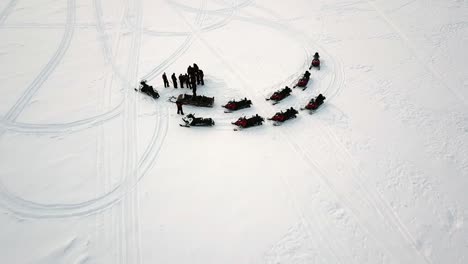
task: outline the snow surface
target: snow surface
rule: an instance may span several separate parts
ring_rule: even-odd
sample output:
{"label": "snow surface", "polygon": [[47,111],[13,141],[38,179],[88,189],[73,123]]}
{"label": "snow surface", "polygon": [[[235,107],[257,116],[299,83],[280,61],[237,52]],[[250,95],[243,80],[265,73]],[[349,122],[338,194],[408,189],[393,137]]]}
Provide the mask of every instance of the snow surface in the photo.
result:
{"label": "snow surface", "polygon": [[[287,1],[273,0],[0,0],[0,263],[327,263],[468,263],[468,121],[468,0],[369,0]],[[179,74],[195,61],[204,71],[206,83],[197,93],[215,97],[214,108],[183,107],[185,112],[213,118],[217,125],[211,128],[181,128],[175,105],[165,100],[188,89],[162,88],[162,72]],[[297,118],[275,128],[269,120],[262,126],[234,132],[231,122],[244,115],[260,114],[266,118],[290,106],[298,108],[320,92],[328,98],[322,108],[312,115],[302,111]],[[292,95],[274,107],[264,99],[277,89],[294,83],[307,68],[315,51],[321,52],[322,70],[312,70],[312,78],[307,90],[294,89]],[[221,107],[228,100],[248,97],[254,107],[226,115]],[[162,95],[157,101],[133,90],[140,79],[147,79]]]}

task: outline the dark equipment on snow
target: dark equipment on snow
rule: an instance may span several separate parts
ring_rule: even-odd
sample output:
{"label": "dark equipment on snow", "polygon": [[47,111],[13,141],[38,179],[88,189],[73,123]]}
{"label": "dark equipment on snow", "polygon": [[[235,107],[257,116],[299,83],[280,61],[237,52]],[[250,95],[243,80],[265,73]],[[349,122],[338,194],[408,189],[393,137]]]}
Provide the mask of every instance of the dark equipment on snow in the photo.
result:
{"label": "dark equipment on snow", "polygon": [[276,101],[275,104],[287,97],[291,94],[292,90],[287,86],[281,90],[276,91],[275,93],[265,100],[271,100]]}
{"label": "dark equipment on snow", "polygon": [[214,120],[211,118],[207,118],[195,117],[195,114],[189,114],[183,118],[182,119],[185,123],[186,124],[181,124],[179,125],[185,127],[198,126],[214,126],[215,124]]}
{"label": "dark equipment on snow", "polygon": [[251,107],[252,103],[250,99],[249,101],[247,98],[245,98],[239,101],[231,100],[226,105],[222,106],[230,111],[234,111],[245,108]]}
{"label": "dark equipment on snow", "polygon": [[263,125],[264,120],[265,119],[257,114],[249,118],[244,117],[240,117],[236,122],[232,122],[232,124],[237,126],[240,128],[246,128],[254,126]]}
{"label": "dark equipment on snow", "polygon": [[323,103],[326,98],[326,97],[321,94],[319,94],[316,98],[312,98],[306,106],[302,109],[301,110],[307,109],[308,110],[315,110],[319,108]]}
{"label": "dark equipment on snow", "polygon": [[[139,91],[148,95],[155,99],[158,99],[160,96],[158,92],[154,90],[152,86],[148,85],[146,80],[142,80],[140,83]],[[134,89],[137,91],[138,91],[138,89]]]}
{"label": "dark equipment on snow", "polygon": [[291,107],[284,112],[282,111],[276,113],[273,117],[268,119],[268,120],[272,120],[278,122],[283,122],[292,118],[296,118],[298,113],[299,112],[292,107]]}
{"label": "dark equipment on snow", "polygon": [[213,107],[214,101],[214,97],[198,96],[193,96],[188,94],[184,94],[181,96],[177,97],[177,99],[174,95],[167,100],[174,103],[181,103],[185,105],[190,105],[204,107]]}

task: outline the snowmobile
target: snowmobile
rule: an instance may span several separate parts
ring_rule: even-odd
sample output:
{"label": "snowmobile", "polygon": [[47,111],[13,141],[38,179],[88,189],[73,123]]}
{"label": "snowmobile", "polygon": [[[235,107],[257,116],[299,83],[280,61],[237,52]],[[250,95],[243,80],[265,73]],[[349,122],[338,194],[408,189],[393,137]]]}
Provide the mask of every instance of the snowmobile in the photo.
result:
{"label": "snowmobile", "polygon": [[306,71],[303,76],[304,77],[300,78],[298,82],[293,88],[299,87],[304,88],[301,90],[305,90],[307,87],[307,85],[310,79],[310,72],[308,71]]}
{"label": "snowmobile", "polygon": [[240,117],[236,122],[232,122],[232,124],[238,126],[238,128],[233,129],[236,131],[240,129],[246,128],[254,126],[263,125],[264,120],[265,119],[257,114],[249,118],[244,117]]}
{"label": "snowmobile", "polygon": [[146,80],[142,80],[138,89],[135,88],[135,91],[139,91],[153,98],[153,99],[157,99],[160,97],[159,93],[155,90],[154,90],[152,86],[148,85]]}
{"label": "snowmobile", "polygon": [[312,98],[307,105],[303,108],[300,109],[303,110],[309,110],[314,111],[318,109],[323,103],[326,98],[326,97],[321,94],[319,94],[316,98]]}
{"label": "snowmobile", "polygon": [[318,52],[317,51],[314,55],[314,57],[311,63],[311,67],[310,65],[309,70],[311,70],[313,68],[318,68],[316,69],[320,70],[320,61]]}
{"label": "snowmobile", "polygon": [[273,125],[277,126],[286,121],[290,119],[295,118],[297,117],[298,111],[292,107],[283,112],[284,111],[281,111],[276,113],[273,117],[268,119],[269,120],[275,121],[275,123]]}
{"label": "snowmobile", "polygon": [[250,99],[249,101],[247,98],[245,98],[239,101],[232,100],[230,101],[225,105],[223,107],[227,109],[224,113],[228,113],[245,108],[251,107],[252,103]]}
{"label": "snowmobile", "polygon": [[276,101],[272,104],[274,105],[278,103],[282,100],[290,95],[292,91],[287,85],[286,87],[281,90],[279,90],[274,93],[269,97],[271,98],[266,98],[267,101],[270,100]]}
{"label": "snowmobile", "polygon": [[183,96],[181,97],[177,97],[173,96],[168,99],[168,101],[173,103],[180,102],[185,105],[190,105],[204,107],[213,107],[214,99],[214,97],[208,97],[199,95],[194,97],[194,96],[187,94],[183,94]]}
{"label": "snowmobile", "polygon": [[318,59],[313,59],[310,68],[309,66],[309,70],[313,68],[318,68],[316,69],[320,70],[320,60]]}
{"label": "snowmobile", "polygon": [[211,118],[207,118],[195,117],[195,114],[189,114],[181,119],[186,123],[184,124],[178,124],[183,127],[200,126],[214,126],[215,124],[214,120]]}

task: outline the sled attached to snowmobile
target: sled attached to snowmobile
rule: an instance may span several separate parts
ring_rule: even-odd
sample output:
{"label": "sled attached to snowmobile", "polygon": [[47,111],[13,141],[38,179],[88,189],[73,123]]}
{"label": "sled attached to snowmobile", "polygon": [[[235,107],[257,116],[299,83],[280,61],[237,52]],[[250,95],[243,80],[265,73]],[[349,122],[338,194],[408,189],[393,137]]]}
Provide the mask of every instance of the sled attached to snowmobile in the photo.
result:
{"label": "sled attached to snowmobile", "polygon": [[326,98],[326,97],[321,94],[319,94],[316,98],[312,98],[307,105],[303,108],[300,109],[303,110],[311,110],[313,111],[318,109],[323,103]]}
{"label": "sled attached to snowmobile", "polygon": [[228,110],[224,112],[230,112],[238,110],[245,108],[251,107],[252,103],[250,99],[249,101],[247,98],[245,98],[239,101],[231,100],[226,105],[222,106]]}
{"label": "sled attached to snowmobile", "polygon": [[[264,120],[265,119],[257,114],[249,118],[244,117],[240,117],[236,122],[232,122],[232,124],[237,126],[240,128],[246,128],[254,126],[263,125]],[[236,129],[235,129],[233,130],[238,130]]]}
{"label": "sled attached to snowmobile", "polygon": [[281,90],[279,90],[275,92],[268,98],[265,100],[271,100],[276,101],[272,104],[280,103],[279,102],[290,95],[292,91],[292,90],[287,86]]}
{"label": "sled attached to snowmobile", "polygon": [[179,125],[184,127],[199,126],[214,126],[215,124],[214,120],[211,118],[209,118],[195,117],[195,114],[189,114],[181,119],[186,123],[184,124],[179,124]]}
{"label": "sled attached to snowmobile", "polygon": [[214,101],[214,97],[208,97],[199,95],[194,97],[194,96],[187,94],[183,94],[183,96],[181,97],[177,97],[173,96],[169,98],[169,101],[175,103],[181,103],[185,105],[190,105],[204,107],[213,107]]}
{"label": "sled attached to snowmobile", "polygon": [[293,118],[296,118],[298,113],[298,111],[292,107],[290,108],[283,112],[284,111],[277,112],[273,117],[268,119],[269,120],[275,121],[274,125],[280,125],[277,123],[281,123]]}

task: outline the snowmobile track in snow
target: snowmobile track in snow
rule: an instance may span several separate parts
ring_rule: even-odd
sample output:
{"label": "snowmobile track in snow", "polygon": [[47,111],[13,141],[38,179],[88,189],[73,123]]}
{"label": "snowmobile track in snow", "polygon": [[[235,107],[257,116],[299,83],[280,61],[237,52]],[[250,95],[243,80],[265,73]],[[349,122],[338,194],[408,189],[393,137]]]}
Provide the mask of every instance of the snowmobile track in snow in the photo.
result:
{"label": "snowmobile track in snow", "polygon": [[[60,42],[59,46],[52,57],[38,75],[32,82],[25,90],[19,99],[14,105],[8,112],[3,119],[10,121],[15,121],[21,113],[25,108],[35,94],[52,73],[65,55],[70,45],[74,32],[74,26],[76,19],[76,0],[68,0],[67,7],[67,14],[65,31]],[[4,130],[0,130],[0,137],[4,132]]]}

